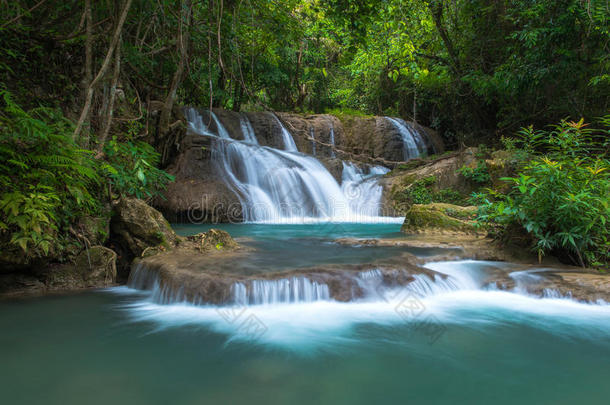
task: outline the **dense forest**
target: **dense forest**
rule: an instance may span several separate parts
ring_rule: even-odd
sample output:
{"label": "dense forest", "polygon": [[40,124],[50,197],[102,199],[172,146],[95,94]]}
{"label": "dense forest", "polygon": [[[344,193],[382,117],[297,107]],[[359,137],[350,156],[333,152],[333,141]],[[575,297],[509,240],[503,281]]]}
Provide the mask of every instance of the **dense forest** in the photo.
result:
{"label": "dense forest", "polygon": [[[110,200],[121,195],[150,199],[160,194],[172,177],[164,172],[167,140],[181,123],[173,111],[181,106],[217,107],[237,111],[270,111],[399,116],[437,130],[450,150],[483,144],[529,153],[521,158],[523,170],[514,180],[516,195],[478,195],[482,219],[506,226],[517,224],[534,235],[534,246],[540,253],[561,246],[572,250],[571,262],[582,265],[601,265],[608,260],[608,112],[610,104],[610,6],[606,0],[330,0],[207,0],[68,0],[0,1],[0,93],[0,226],[4,255],[26,253],[27,259],[52,256],[52,260],[64,260],[86,242],[76,225],[84,217],[102,218],[110,216]],[[567,211],[559,220],[553,216],[559,208]],[[569,202],[559,201],[570,194]]]}

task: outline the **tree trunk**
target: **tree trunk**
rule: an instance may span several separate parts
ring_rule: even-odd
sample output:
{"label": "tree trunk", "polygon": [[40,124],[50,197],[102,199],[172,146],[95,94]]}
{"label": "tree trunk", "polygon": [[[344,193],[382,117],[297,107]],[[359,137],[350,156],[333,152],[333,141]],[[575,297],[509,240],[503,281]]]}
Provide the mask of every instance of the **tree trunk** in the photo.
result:
{"label": "tree trunk", "polygon": [[132,2],[132,0],[126,0],[122,11],[118,21],[109,47],[101,67],[94,79],[89,84],[87,91],[85,103],[73,134],[73,138],[76,140],[82,129],[84,123],[88,119],[93,97],[95,87],[104,75],[109,65],[115,50],[120,39],[120,35],[129,10]]}
{"label": "tree trunk", "polygon": [[429,3],[429,7],[436,27],[439,34],[448,52],[451,63],[451,67],[455,73],[459,73],[460,69],[460,65],[458,56],[450,37],[449,36],[447,29],[443,24],[443,1],[435,0]]}
{"label": "tree trunk", "polygon": [[116,96],[116,91],[120,74],[120,44],[115,51],[115,64],[113,74],[112,82],[110,90],[109,100],[106,115],[105,123],[101,134],[98,139],[98,143],[97,148],[98,154],[102,152],[103,148],[111,126],[113,117],[114,105],[115,100]]}
{"label": "tree trunk", "polygon": [[[170,123],[169,122],[178,87],[182,81],[188,54],[187,50],[191,11],[191,4],[190,0],[187,0],[181,3],[181,10],[180,19],[178,27],[177,42],[178,51],[180,56],[177,68],[173,75],[168,94],[167,96],[161,113],[159,125],[159,135],[163,136],[168,131]],[[186,22],[186,29],[183,28]]]}

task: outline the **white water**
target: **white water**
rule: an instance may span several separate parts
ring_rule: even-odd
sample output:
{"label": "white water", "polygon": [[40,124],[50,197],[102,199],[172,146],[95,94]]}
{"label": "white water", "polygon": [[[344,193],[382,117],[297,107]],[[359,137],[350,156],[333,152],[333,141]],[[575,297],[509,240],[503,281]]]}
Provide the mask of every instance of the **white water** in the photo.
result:
{"label": "white water", "polygon": [[400,133],[403,143],[403,157],[405,161],[420,156],[426,152],[426,144],[420,133],[403,120],[399,118],[385,117],[388,121],[390,121]]}
{"label": "white water", "polygon": [[281,129],[282,138],[284,143],[284,150],[292,152],[297,152],[298,150],[292,136],[279,119],[275,114],[270,113],[273,117]]}
{"label": "white water", "polygon": [[231,286],[233,301],[236,305],[256,305],[286,303],[296,303],[311,302],[330,299],[329,287],[325,284],[321,284],[304,277],[292,277],[288,278],[271,280],[252,280],[247,282],[247,285],[241,282],[235,283]]}
{"label": "white water", "polygon": [[[354,222],[364,222],[401,223],[403,218],[381,217],[381,188],[373,181],[365,180],[365,175],[352,169],[348,177],[350,187],[341,187],[324,166],[315,158],[296,152],[296,147],[290,134],[282,125],[282,136],[287,150],[280,150],[273,148],[254,145],[255,142],[244,142],[228,139],[218,143],[213,152],[213,156],[228,184],[239,197],[245,222],[270,223]],[[190,110],[187,114],[192,130],[202,135],[213,136],[200,118]],[[219,133],[229,135],[220,122],[212,115],[219,129]],[[376,172],[382,173],[377,167]]]}
{"label": "white water", "polygon": [[381,201],[383,189],[378,182],[378,178],[389,171],[389,169],[379,166],[370,167],[368,174],[361,168],[350,162],[343,162],[343,166],[341,187],[344,195],[346,196],[351,210],[371,217],[379,215],[381,208]]}
{"label": "white water", "polygon": [[215,124],[217,129],[217,134],[214,134],[209,128],[209,124],[204,123],[203,117],[201,115],[196,109],[192,108],[188,108],[185,113],[189,126],[192,131],[201,135],[212,136],[217,136],[224,139],[230,139],[228,132],[224,126],[220,122],[214,112],[208,111],[210,117]]}
{"label": "white water", "polygon": [[335,145],[334,126],[332,120],[330,123],[330,144],[332,145],[330,154],[331,158],[335,158],[336,157],[334,147],[335,149]]}
{"label": "white water", "polygon": [[258,141],[255,134],[253,127],[248,118],[245,114],[240,114],[240,126],[242,133],[244,137],[244,141],[250,143],[258,145]]}
{"label": "white water", "polygon": [[[234,289],[235,301],[239,304],[247,303],[260,305],[214,306],[201,306],[186,304],[160,305],[147,298],[128,308],[135,320],[154,321],[162,328],[190,325],[202,325],[228,335],[230,340],[256,342],[278,346],[297,351],[315,348],[332,348],[359,341],[354,329],[362,325],[392,328],[410,325],[418,330],[441,332],[438,338],[445,339],[442,333],[447,325],[456,324],[483,330],[496,325],[523,324],[557,334],[598,338],[610,335],[610,304],[585,304],[563,298],[546,297],[539,298],[513,292],[481,288],[481,268],[492,263],[471,261],[431,263],[427,267],[449,275],[446,279],[438,277],[435,281],[424,275],[416,276],[416,280],[404,288],[381,290],[375,287],[382,279],[380,271],[375,269],[360,273],[359,278],[372,289],[363,300],[347,303],[338,302],[327,299],[325,285],[315,285],[303,278],[299,281],[293,280],[261,281],[247,289],[245,285]],[[300,299],[294,299],[297,289]],[[429,329],[417,329],[426,324]]]}

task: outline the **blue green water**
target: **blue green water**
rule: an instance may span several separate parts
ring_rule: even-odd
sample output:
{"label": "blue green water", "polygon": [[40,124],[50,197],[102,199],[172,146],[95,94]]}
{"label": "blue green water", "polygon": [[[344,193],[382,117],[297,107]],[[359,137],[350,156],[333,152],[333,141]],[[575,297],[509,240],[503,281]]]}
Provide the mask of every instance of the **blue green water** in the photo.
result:
{"label": "blue green water", "polygon": [[416,247],[375,247],[360,245],[346,245],[335,243],[334,239],[343,238],[368,239],[373,238],[394,238],[404,236],[400,231],[400,224],[321,223],[315,224],[282,225],[268,224],[220,224],[216,225],[200,224],[173,224],[174,228],[178,234],[185,236],[207,231],[212,228],[223,229],[236,238],[246,238],[238,241],[243,245],[253,248],[254,252],[245,258],[232,258],[217,265],[221,271],[237,271],[248,274],[333,264],[347,264],[370,263],[380,260],[387,259],[405,252],[424,257],[457,251],[453,249],[426,248]]}
{"label": "blue green water", "polygon": [[[0,302],[0,396],[2,403],[11,404],[379,404],[391,403],[436,404],[606,404],[610,395],[610,305],[581,304],[565,299],[541,299],[503,291],[466,289],[434,294],[421,299],[422,314],[405,318],[401,300],[365,300],[353,303],[321,302],[244,307],[233,313],[225,307],[157,304],[149,299],[149,294],[121,287],[64,296],[54,296]],[[484,267],[474,261],[437,265],[458,276],[476,274]],[[291,238],[289,229],[277,229],[267,235],[270,240],[302,240],[307,234]],[[260,241],[266,235],[254,236],[261,228],[245,228],[242,234]],[[352,228],[351,232],[371,236],[380,230]],[[246,319],[258,321],[258,329],[244,328]],[[319,243],[331,239],[318,233]]]}
{"label": "blue green water", "polygon": [[266,224],[245,224],[241,223],[231,224],[172,224],[174,230],[180,235],[189,235],[206,231],[212,228],[222,229],[228,232],[234,237],[250,237],[258,239],[293,239],[297,238],[318,239],[357,238],[392,238],[404,236],[400,231],[401,224],[393,223],[383,224],[341,223],[326,222],[326,223],[288,225]]}

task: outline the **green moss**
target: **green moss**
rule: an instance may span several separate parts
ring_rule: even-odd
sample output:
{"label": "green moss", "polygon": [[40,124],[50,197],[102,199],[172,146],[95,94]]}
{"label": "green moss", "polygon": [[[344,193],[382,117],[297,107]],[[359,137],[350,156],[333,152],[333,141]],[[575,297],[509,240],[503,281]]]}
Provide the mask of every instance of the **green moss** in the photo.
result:
{"label": "green moss", "polygon": [[371,117],[373,116],[358,110],[349,108],[335,108],[333,109],[326,109],[325,112],[327,114],[334,115],[342,121],[347,118],[360,117]]}
{"label": "green moss", "polygon": [[424,232],[437,233],[477,233],[479,229],[475,226],[475,222],[467,221],[476,214],[476,207],[462,207],[450,204],[436,203],[431,204],[416,204],[412,206],[407,213],[401,231],[407,233],[420,233]]}
{"label": "green moss", "polygon": [[438,182],[436,176],[430,176],[417,180],[413,174],[405,177],[401,180],[402,190],[395,186],[392,190],[393,199],[396,206],[404,207],[408,207],[414,204],[447,203],[459,205],[466,205],[469,197],[451,188],[439,190],[435,190]]}

